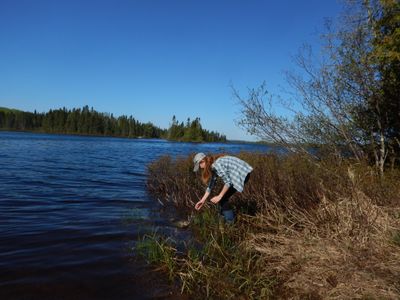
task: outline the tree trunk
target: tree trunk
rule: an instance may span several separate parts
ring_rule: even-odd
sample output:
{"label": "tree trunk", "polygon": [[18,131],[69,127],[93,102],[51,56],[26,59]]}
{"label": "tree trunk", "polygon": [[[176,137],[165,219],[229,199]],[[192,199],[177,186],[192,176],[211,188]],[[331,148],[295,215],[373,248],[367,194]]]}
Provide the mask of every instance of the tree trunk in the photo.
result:
{"label": "tree trunk", "polygon": [[384,137],[381,131],[380,138],[380,145],[379,162],[379,168],[380,176],[383,177],[384,173],[384,166],[387,155],[387,152]]}

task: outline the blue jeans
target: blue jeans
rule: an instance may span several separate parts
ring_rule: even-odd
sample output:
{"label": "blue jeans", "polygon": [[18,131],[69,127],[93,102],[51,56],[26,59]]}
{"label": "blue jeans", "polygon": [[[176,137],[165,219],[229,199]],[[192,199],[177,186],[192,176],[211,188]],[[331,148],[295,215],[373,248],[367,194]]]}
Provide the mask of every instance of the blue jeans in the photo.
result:
{"label": "blue jeans", "polygon": [[226,223],[234,223],[235,219],[235,214],[233,209],[229,209],[231,210],[222,210],[221,213]]}
{"label": "blue jeans", "polygon": [[235,213],[233,209],[232,205],[229,200],[230,200],[231,196],[237,192],[235,188],[231,187],[230,187],[223,197],[220,202],[220,213],[224,219],[227,223],[233,223],[235,219]]}
{"label": "blue jeans", "polygon": [[[231,186],[223,197],[220,202],[220,213],[224,218],[227,223],[233,223],[235,220],[236,215],[231,203],[230,204],[230,199],[237,191],[236,189]],[[245,183],[247,183],[249,179],[250,176],[250,172],[246,177],[245,179]]]}

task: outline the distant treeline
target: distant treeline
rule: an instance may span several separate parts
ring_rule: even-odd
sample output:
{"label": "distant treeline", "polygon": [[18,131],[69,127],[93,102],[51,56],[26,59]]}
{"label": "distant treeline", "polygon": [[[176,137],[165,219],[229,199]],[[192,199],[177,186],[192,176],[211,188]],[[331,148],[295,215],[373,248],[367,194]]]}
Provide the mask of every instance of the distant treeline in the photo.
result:
{"label": "distant treeline", "polygon": [[112,114],[104,113],[100,113],[85,105],[81,110],[80,108],[69,110],[65,108],[53,110],[49,110],[47,113],[25,112],[17,110],[5,109],[0,109],[0,128],[11,130],[19,130],[36,131],[50,133],[80,134],[87,135],[96,135],[126,137],[142,137],[155,138],[160,137],[166,132],[150,123],[142,123],[136,120],[132,117],[122,116],[115,118]]}
{"label": "distant treeline", "polygon": [[[0,129],[7,130],[14,130],[29,131],[51,133],[74,134],[105,136],[127,137],[166,138],[175,140],[196,141],[225,141],[226,138],[217,133],[202,130],[198,118],[194,121],[193,130],[183,125],[183,130],[186,134],[184,139],[179,138],[175,138],[170,134],[174,128],[174,122],[169,130],[162,129],[149,122],[143,124],[131,116],[126,116],[114,117],[113,114],[98,112],[92,108],[85,106],[82,108],[75,108],[71,110],[65,108],[52,110],[45,113],[31,112],[26,112],[18,110],[5,108],[0,108]],[[197,132],[200,128],[201,132]],[[188,138],[193,136],[193,139]]]}
{"label": "distant treeline", "polygon": [[202,141],[213,142],[226,142],[226,136],[213,131],[208,131],[203,129],[200,123],[200,118],[195,118],[192,122],[189,117],[184,125],[184,122],[179,123],[175,116],[173,116],[172,121],[167,133],[167,138],[170,140],[183,141],[204,142]]}

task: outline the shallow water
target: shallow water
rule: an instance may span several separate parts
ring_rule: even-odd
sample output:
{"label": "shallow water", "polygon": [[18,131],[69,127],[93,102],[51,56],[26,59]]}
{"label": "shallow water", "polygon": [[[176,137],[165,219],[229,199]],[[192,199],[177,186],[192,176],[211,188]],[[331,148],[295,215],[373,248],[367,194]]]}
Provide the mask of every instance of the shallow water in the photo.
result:
{"label": "shallow water", "polygon": [[156,279],[144,262],[135,258],[133,249],[139,236],[157,227],[162,232],[184,238],[190,232],[175,228],[160,211],[159,203],[145,191],[146,165],[166,153],[174,157],[196,152],[221,152],[236,153],[242,151],[268,151],[267,146],[247,144],[211,144],[177,143],[160,140],[128,139],[8,132],[0,132],[0,299],[160,299],[175,298],[170,293],[166,280],[160,278],[155,285],[149,282]]}

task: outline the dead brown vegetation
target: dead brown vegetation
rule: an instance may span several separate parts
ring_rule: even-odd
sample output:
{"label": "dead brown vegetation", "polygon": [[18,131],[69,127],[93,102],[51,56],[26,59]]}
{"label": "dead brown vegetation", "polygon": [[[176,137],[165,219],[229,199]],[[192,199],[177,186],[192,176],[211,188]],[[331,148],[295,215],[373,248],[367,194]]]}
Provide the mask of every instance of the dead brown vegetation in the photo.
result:
{"label": "dead brown vegetation", "polygon": [[[233,229],[224,232],[240,251],[230,252],[248,258],[248,274],[253,280],[269,278],[275,282],[269,293],[238,289],[237,295],[254,299],[267,298],[298,299],[400,299],[400,249],[399,245],[400,219],[400,188],[398,173],[387,173],[383,179],[370,166],[348,161],[338,161],[327,159],[317,162],[295,155],[280,157],[273,155],[243,153],[239,156],[255,167],[244,193],[236,195],[236,204],[251,214],[241,214]],[[148,188],[162,200],[190,211],[205,189],[192,171],[191,157],[175,160],[165,157],[149,166]],[[201,285],[212,279],[213,273],[204,271],[208,278],[191,277],[190,268],[180,270],[181,277],[194,279]],[[193,266],[194,262],[188,254],[185,266]],[[223,278],[214,266],[215,278]],[[233,270],[225,266],[227,274],[234,274]],[[207,264],[201,264],[203,270],[207,270]],[[225,294],[216,294],[217,299]]]}

